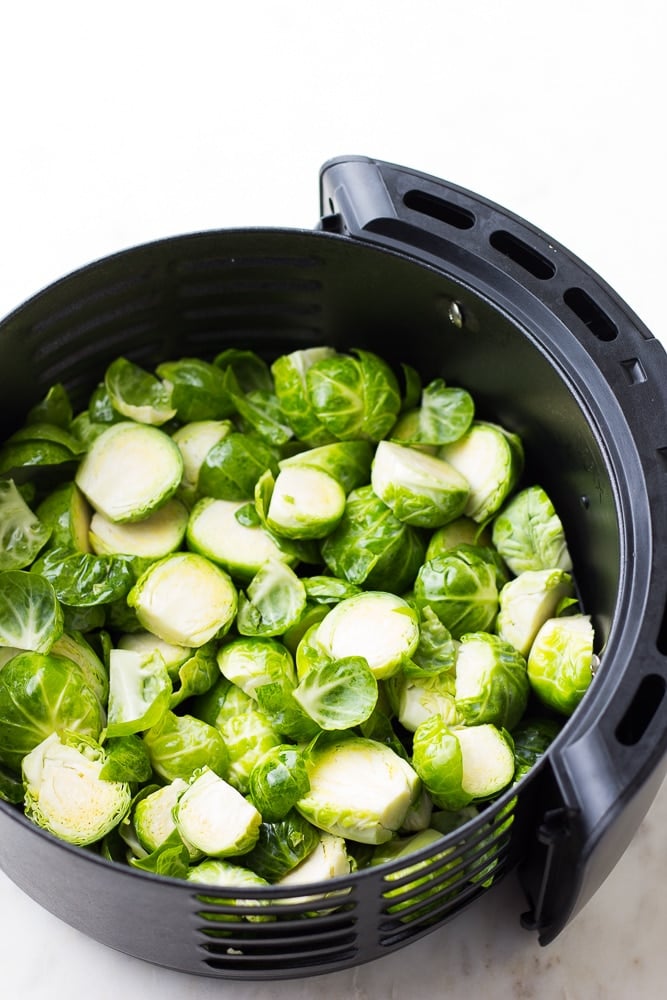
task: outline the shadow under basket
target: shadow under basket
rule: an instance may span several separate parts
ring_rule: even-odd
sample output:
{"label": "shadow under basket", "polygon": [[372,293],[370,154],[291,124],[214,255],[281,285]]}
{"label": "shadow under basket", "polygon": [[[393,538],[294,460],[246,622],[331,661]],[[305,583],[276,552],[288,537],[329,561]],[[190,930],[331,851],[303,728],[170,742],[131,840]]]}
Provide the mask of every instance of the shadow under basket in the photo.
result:
{"label": "shadow under basket", "polygon": [[528,899],[521,921],[548,944],[591,897],[626,848],[664,778],[666,741],[667,630],[664,622],[667,585],[667,358],[661,346],[612,290],[579,260],[536,228],[481,197],[422,173],[363,157],[342,157],[325,163],[320,173],[321,217],[315,230],[238,229],[184,235],[130,249],[82,268],[29,300],[0,324],[0,419],[6,438],[54,382],[62,382],[81,407],[111,361],[121,354],[148,368],[162,360],[187,356],[212,357],[226,347],[250,348],[269,360],[286,351],[318,344],[374,350],[395,366],[411,363],[426,380],[437,377],[471,390],[479,414],[520,434],[527,454],[526,480],[544,485],[565,526],[581,602],[595,627],[600,666],[582,702],[534,770],[467,824],[418,855],[327,882],[292,889],[244,890],[241,896],[131,869],[57,840],[27,821],[20,810],[0,801],[0,866],[18,886],[59,918],[112,948],[157,964],[209,977],[255,980],[312,976],[371,961],[443,925],[514,868]]}

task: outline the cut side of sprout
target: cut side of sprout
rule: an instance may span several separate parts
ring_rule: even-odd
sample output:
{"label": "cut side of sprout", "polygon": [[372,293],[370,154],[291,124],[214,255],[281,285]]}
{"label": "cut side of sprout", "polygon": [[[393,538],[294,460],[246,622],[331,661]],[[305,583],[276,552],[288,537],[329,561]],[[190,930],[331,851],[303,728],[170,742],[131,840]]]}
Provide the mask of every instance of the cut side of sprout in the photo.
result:
{"label": "cut side of sprout", "polygon": [[181,544],[185,534],[189,516],[188,510],[180,500],[173,497],[143,520],[127,523],[118,523],[110,520],[98,511],[91,518],[89,537],[92,551],[100,555],[119,553],[154,559],[160,558],[176,550]]}
{"label": "cut side of sprout", "polygon": [[208,453],[213,446],[221,441],[231,431],[233,426],[230,421],[203,420],[188,423],[179,428],[173,433],[172,438],[179,448],[183,461],[183,476],[181,487],[187,495],[192,495],[196,490],[200,469]]}
{"label": "cut side of sprout", "polygon": [[215,636],[222,635],[230,626],[236,614],[239,596],[232,581],[224,571],[202,556],[192,553],[175,553],[150,565],[127,596],[128,604],[135,609],[138,618],[143,627],[167,642],[182,646],[200,647]]}
{"label": "cut side of sprout", "polygon": [[111,426],[95,439],[76,472],[76,483],[93,508],[112,521],[121,522],[142,520],[167,501],[174,493],[180,484],[183,472],[183,461],[178,447],[169,436],[158,428],[127,421],[123,421]]}
{"label": "cut side of sprout", "polygon": [[367,591],[342,601],[333,607],[317,627],[316,640],[335,660],[356,656],[364,657],[377,679],[383,679],[397,672],[405,660],[410,657],[417,647],[419,640],[419,627],[417,613],[405,600],[391,593],[379,591]]}
{"label": "cut side of sprout", "polygon": [[268,508],[266,521],[270,530],[289,538],[323,538],[333,530],[342,516],[345,508],[346,494],[339,482],[327,473],[314,467],[294,465],[281,470],[275,482]]}
{"label": "cut side of sprout", "polygon": [[499,792],[509,784],[514,774],[514,754],[506,738],[497,727],[491,724],[484,724],[476,726],[461,727],[454,730],[461,746],[463,767],[462,784],[463,791],[475,799],[488,797]]}
{"label": "cut side of sprout", "polygon": [[262,816],[255,807],[227,782],[205,767],[179,798],[174,814],[177,829],[186,842],[198,848],[209,857],[225,857],[243,854],[250,850],[258,839]]}
{"label": "cut side of sprout", "polygon": [[573,597],[574,593],[571,576],[558,568],[545,570],[526,571],[504,585],[499,594],[499,611],[496,624],[496,630],[499,636],[509,642],[526,657],[538,632],[547,619],[555,616],[560,603],[564,598]]}
{"label": "cut side of sprout", "polygon": [[244,580],[250,580],[269,559],[281,560],[289,564],[295,560],[283,553],[267,531],[260,525],[244,525],[237,519],[236,513],[246,505],[242,502],[206,498],[199,501],[191,512],[186,534],[189,547],[220,565],[230,573]]}
{"label": "cut side of sprout", "polygon": [[471,488],[463,475],[449,463],[438,457],[420,452],[416,449],[387,441],[381,441],[377,446],[371,469],[371,484],[376,495],[380,497],[400,520],[418,527],[436,528],[460,516],[465,508]]}
{"label": "cut side of sprout", "polygon": [[484,522],[498,510],[515,485],[523,463],[523,453],[519,439],[497,425],[477,420],[457,442],[440,447],[437,456],[452,464],[469,483],[470,492],[462,513],[479,523]]}

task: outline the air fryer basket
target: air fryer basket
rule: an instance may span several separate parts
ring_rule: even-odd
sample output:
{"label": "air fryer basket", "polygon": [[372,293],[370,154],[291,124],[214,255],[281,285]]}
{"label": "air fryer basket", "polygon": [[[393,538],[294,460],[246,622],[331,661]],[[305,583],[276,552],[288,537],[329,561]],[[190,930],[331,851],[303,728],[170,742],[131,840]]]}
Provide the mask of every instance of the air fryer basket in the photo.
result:
{"label": "air fryer basket", "polygon": [[[52,383],[63,381],[77,404],[83,403],[110,361],[121,353],[146,366],[186,354],[210,357],[228,345],[252,348],[266,357],[317,343],[374,349],[396,365],[407,360],[427,378],[440,376],[472,390],[479,412],[520,433],[526,446],[529,480],[544,484],[564,521],[583,605],[594,621],[601,664],[585,697],[537,768],[467,825],[409,860],[426,862],[417,884],[405,860],[299,889],[243,890],[243,899],[130,869],[59,841],[29,823],[18,810],[0,801],[0,865],[19,886],[58,917],[113,948],[158,964],[205,976],[254,980],[298,977],[328,972],[375,959],[441,926],[516,866],[528,901],[521,921],[548,944],[591,896],[624,851],[664,777],[667,734],[663,701],[667,677],[665,609],[667,582],[667,355],[615,293],[563,247],[501,208],[469,192],[415,171],[358,156],[329,161],[320,171],[321,219],[315,231],[267,229],[213,231],[176,237],[124,251],[75,272],[31,299],[0,324],[0,427],[5,438]],[[275,921],[248,921],[259,898]]]}

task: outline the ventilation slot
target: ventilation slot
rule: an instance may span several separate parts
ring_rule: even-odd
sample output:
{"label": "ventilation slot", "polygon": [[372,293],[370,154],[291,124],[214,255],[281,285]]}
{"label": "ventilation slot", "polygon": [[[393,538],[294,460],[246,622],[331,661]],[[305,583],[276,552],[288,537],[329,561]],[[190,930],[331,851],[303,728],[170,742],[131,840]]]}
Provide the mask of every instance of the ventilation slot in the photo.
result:
{"label": "ventilation slot", "polygon": [[637,357],[621,361],[621,365],[627,377],[629,384],[634,385],[643,383],[648,379],[644,368],[641,362]]}
{"label": "ventilation slot", "polygon": [[619,333],[617,327],[595,301],[581,288],[573,287],[565,291],[563,298],[565,303],[570,309],[590,330],[598,340],[605,342],[613,341]]}
{"label": "ventilation slot", "polygon": [[418,190],[410,190],[404,195],[403,202],[407,208],[459,230],[467,230],[472,228],[476,223],[475,215],[470,211],[455,203]]}
{"label": "ventilation slot", "polygon": [[508,231],[498,230],[490,234],[489,241],[494,249],[511,260],[534,277],[543,280],[548,280],[554,277],[556,270],[555,264],[546,258],[532,247]]}
{"label": "ventilation slot", "polygon": [[649,674],[642,679],[629,707],[617,727],[616,732],[616,738],[622,745],[633,746],[639,743],[656,713],[661,703],[665,693],[665,680],[658,675]]}

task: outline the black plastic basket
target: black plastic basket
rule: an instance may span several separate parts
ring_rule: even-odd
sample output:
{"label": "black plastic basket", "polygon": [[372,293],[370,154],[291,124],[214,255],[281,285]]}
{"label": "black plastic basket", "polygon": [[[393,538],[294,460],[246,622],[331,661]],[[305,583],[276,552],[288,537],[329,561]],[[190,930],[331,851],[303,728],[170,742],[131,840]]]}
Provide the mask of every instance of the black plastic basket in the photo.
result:
{"label": "black plastic basket", "polygon": [[[310,976],[373,960],[444,924],[515,867],[528,898],[522,922],[548,944],[597,889],[629,843],[665,775],[667,723],[663,702],[667,680],[667,419],[667,357],[662,347],[614,292],[585,265],[539,230],[481,197],[424,174],[367,158],[349,157],[329,161],[321,170],[321,218],[316,230],[238,229],[185,235],[130,249],[81,269],[35,296],[0,324],[0,425],[7,436],[52,383],[62,380],[76,402],[83,404],[110,360],[122,354],[148,366],[171,356],[211,356],[227,346],[246,346],[268,357],[317,343],[374,349],[397,365],[402,361],[472,390],[479,412],[518,432],[525,443],[530,480],[543,483],[564,521],[584,608],[594,621],[601,662],[589,692],[536,768],[473,821],[411,858],[299,889],[243,890],[243,899],[122,866],[57,840],[27,821],[19,810],[0,802],[0,864],[12,880],[58,917],[105,944],[148,961],[198,975],[253,980]],[[252,921],[258,899],[271,921]]]}

